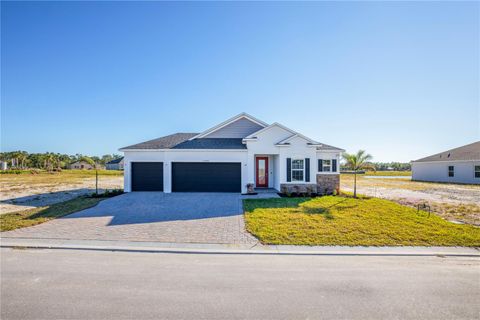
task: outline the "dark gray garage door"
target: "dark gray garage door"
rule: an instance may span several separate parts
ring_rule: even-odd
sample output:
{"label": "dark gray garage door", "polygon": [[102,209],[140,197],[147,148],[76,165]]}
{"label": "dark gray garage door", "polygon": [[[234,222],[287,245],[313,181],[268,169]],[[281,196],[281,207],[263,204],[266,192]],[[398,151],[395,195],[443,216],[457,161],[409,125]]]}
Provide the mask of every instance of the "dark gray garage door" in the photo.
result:
{"label": "dark gray garage door", "polygon": [[241,163],[182,163],[178,162],[176,163],[172,163],[172,192],[241,192]]}
{"label": "dark gray garage door", "polygon": [[163,191],[163,162],[132,162],[132,191]]}

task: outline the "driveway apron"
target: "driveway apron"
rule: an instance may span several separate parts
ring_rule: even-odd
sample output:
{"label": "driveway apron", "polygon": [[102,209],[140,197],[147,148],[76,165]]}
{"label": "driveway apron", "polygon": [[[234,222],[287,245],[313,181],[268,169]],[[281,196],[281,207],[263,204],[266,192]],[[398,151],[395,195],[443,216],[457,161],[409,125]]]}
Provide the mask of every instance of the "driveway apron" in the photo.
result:
{"label": "driveway apron", "polygon": [[63,239],[148,241],[192,243],[254,244],[259,242],[246,231],[244,222],[241,195],[232,193],[173,193],[151,192],[132,192],[102,201],[96,206],[43,224],[1,233],[1,237],[9,237]]}

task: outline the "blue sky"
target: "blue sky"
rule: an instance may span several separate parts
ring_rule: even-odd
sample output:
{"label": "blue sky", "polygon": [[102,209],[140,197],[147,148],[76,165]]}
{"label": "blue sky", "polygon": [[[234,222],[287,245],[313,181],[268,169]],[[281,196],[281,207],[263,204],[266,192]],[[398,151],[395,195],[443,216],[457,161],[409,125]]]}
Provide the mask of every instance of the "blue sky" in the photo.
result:
{"label": "blue sky", "polygon": [[316,140],[352,151],[365,148],[378,161],[408,161],[480,139],[479,2],[319,2],[315,3],[233,2],[202,3],[198,2],[1,2],[1,151],[22,150],[33,152],[46,151],[98,155],[115,152],[120,147],[176,132],[199,132],[243,111],[247,112],[267,122],[279,122]]}

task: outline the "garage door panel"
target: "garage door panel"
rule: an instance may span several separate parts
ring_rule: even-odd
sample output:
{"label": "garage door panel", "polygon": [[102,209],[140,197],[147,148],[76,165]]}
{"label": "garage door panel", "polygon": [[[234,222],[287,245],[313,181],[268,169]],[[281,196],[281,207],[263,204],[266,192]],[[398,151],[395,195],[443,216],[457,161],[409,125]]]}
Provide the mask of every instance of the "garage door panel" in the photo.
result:
{"label": "garage door panel", "polygon": [[241,192],[241,163],[198,163],[174,162],[172,165],[172,191],[177,192]]}
{"label": "garage door panel", "polygon": [[132,162],[132,191],[163,191],[163,162]]}

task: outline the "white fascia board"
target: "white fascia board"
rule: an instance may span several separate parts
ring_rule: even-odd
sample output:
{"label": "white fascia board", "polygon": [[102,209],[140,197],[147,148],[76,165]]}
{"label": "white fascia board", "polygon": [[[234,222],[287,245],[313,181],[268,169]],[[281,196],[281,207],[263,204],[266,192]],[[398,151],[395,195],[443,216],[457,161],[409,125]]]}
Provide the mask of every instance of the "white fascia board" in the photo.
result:
{"label": "white fascia board", "polygon": [[330,152],[334,153],[339,152],[345,152],[346,150],[339,148],[333,147],[337,149],[331,150],[333,149],[322,149],[320,148],[324,145],[319,145],[321,146],[316,146],[316,147],[321,149],[317,149],[317,152]]}
{"label": "white fascia board", "polygon": [[249,150],[245,149],[121,149],[118,151],[129,152],[156,152],[160,151],[165,152],[246,152]]}
{"label": "white fascia board", "polygon": [[480,159],[476,160],[444,160],[426,161],[411,161],[411,163],[440,163],[457,162],[480,162]]}
{"label": "white fascia board", "polygon": [[299,133],[297,133],[277,143],[279,144],[283,144],[287,143],[294,138],[297,137],[301,138],[311,143],[309,144],[312,145],[319,146],[323,145],[319,143]]}
{"label": "white fascia board", "polygon": [[291,133],[293,135],[298,133],[292,130],[276,122],[259,130],[251,134],[244,138],[245,139],[251,139],[256,138],[257,135],[274,127],[279,127]]}
{"label": "white fascia board", "polygon": [[274,127],[279,127],[293,134],[289,137],[277,143],[278,144],[284,143],[289,141],[295,137],[300,137],[312,143],[312,144],[316,144],[321,145],[316,141],[311,139],[291,129],[279,123],[275,122],[269,126],[261,129],[259,131],[255,132],[244,138],[244,139],[248,139],[256,137],[257,135]]}
{"label": "white fascia board", "polygon": [[244,112],[241,113],[207,130],[189,139],[190,140],[201,138],[218,130],[242,118],[244,118],[257,124],[263,127],[267,127],[269,125],[268,124]]}
{"label": "white fascia board", "polygon": [[342,149],[334,150],[328,149],[326,150],[318,149],[315,151],[323,153],[335,153],[344,152],[346,151]]}

